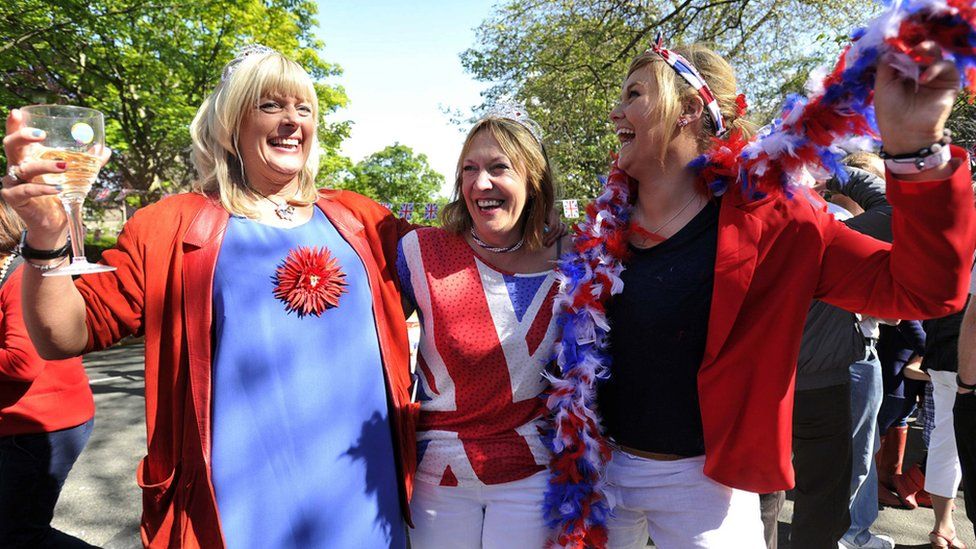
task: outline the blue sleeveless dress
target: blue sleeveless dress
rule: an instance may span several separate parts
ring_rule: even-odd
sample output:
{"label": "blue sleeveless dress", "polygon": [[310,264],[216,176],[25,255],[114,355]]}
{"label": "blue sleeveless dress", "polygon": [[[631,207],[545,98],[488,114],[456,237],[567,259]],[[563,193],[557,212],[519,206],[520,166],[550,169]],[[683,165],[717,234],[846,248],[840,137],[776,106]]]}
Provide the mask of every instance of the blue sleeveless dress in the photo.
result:
{"label": "blue sleeveless dress", "polygon": [[[399,502],[397,478],[385,383],[367,276],[361,260],[317,207],[310,222],[287,230],[264,225],[250,219],[233,217],[229,221],[216,266],[213,293],[215,328],[213,374],[213,429],[212,472],[222,529],[229,548],[312,548],[321,547],[404,548],[406,535]],[[291,250],[299,246],[328,248],[339,261],[348,285],[336,308],[326,310],[319,316],[288,313],[283,302],[273,296],[275,270]]]}

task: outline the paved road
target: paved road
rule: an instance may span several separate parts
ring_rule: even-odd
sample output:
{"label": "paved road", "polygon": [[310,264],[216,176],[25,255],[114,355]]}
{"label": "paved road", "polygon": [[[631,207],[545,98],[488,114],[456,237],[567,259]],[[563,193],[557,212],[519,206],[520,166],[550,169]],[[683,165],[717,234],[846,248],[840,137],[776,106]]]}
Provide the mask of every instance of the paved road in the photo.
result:
{"label": "paved road", "polygon": [[55,512],[54,526],[79,537],[92,544],[109,549],[125,549],[141,547],[138,528],[141,509],[141,494],[135,482],[136,463],[145,453],[144,388],[143,359],[144,347],[140,345],[118,346],[105,351],[88,355],[84,358],[96,403],[96,418],[92,437],[68,478]]}
{"label": "paved road", "polygon": [[[85,358],[97,406],[95,429],[88,446],[69,477],[56,510],[55,526],[106,549],[126,549],[140,547],[138,529],[141,501],[139,490],[135,483],[135,466],[145,452],[145,439],[143,385],[143,345],[130,345],[91,354]],[[929,548],[927,535],[932,526],[932,510],[920,508],[916,510],[883,509],[875,526],[876,531],[892,535],[902,548]],[[962,539],[971,547],[976,548],[972,524],[964,517],[962,497],[957,499],[958,510],[954,514]],[[792,502],[788,501],[780,519],[780,548],[789,549],[788,530],[792,512]],[[919,430],[912,428],[907,463],[914,463],[918,458]]]}

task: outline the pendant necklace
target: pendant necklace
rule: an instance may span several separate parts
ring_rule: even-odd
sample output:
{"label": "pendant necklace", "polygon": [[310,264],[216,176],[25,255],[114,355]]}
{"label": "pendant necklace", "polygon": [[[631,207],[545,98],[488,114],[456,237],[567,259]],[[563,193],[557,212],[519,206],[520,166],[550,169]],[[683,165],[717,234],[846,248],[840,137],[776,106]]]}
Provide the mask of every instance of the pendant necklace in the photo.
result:
{"label": "pendant necklace", "polygon": [[296,210],[294,205],[289,204],[286,202],[283,204],[278,204],[267,196],[263,197],[275,205],[275,213],[279,219],[286,221],[292,221]]}
{"label": "pendant necklace", "polygon": [[253,191],[271,203],[275,206],[274,212],[278,218],[284,221],[293,221],[296,210],[295,206],[287,202],[280,204],[273,200],[268,196],[251,187]]}

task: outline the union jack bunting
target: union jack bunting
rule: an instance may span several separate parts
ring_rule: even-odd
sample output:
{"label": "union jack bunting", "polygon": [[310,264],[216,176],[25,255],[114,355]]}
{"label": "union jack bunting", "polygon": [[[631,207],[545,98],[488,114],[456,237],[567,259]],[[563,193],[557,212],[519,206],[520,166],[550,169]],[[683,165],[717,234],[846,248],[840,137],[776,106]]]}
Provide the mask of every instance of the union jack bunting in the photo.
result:
{"label": "union jack bunting", "polygon": [[575,199],[570,199],[568,200],[562,200],[563,210],[564,216],[571,219],[579,218],[579,212],[578,201]]}
{"label": "union jack bunting", "polygon": [[428,203],[425,208],[424,219],[427,220],[433,220],[437,218],[438,212],[438,204],[434,203]]}
{"label": "union jack bunting", "polygon": [[107,188],[102,188],[94,195],[93,200],[96,202],[102,202],[106,201],[109,197],[111,193],[111,189]]}
{"label": "union jack bunting", "polygon": [[407,218],[411,216],[413,212],[414,207],[414,203],[402,203],[399,209],[399,217],[403,218]]}
{"label": "union jack bunting", "polygon": [[654,42],[649,49],[658,55],[682,77],[692,88],[696,89],[701,97],[715,124],[717,136],[725,133],[725,125],[718,102],[701,75],[687,59],[663,46],[663,38],[661,33],[659,32]]}
{"label": "union jack bunting", "polygon": [[380,202],[380,205],[385,208],[391,211],[393,210],[393,204],[389,202]]}

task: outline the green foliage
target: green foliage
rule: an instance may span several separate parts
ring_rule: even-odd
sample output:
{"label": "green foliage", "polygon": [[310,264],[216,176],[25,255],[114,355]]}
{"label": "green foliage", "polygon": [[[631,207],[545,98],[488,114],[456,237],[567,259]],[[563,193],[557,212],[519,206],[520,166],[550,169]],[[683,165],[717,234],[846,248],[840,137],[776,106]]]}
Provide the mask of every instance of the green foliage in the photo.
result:
{"label": "green foliage", "polygon": [[741,87],[749,97],[755,122],[765,122],[785,93],[800,90],[810,70],[820,63],[833,60],[840,51],[839,38],[866,19],[878,5],[857,0],[770,0],[757,3],[749,0],[562,0],[546,2],[535,0],[510,0],[477,28],[477,44],[462,54],[462,64],[476,79],[493,84],[484,95],[487,104],[503,97],[523,102],[546,132],[547,148],[559,171],[564,196],[580,198],[594,195],[598,190],[597,175],[606,172],[610,153],[617,145],[608,119],[630,60],[649,46],[659,30],[670,44],[697,41],[709,43],[735,65]]}
{"label": "green foliage", "polygon": [[[54,102],[89,106],[105,112],[107,141],[115,154],[99,182],[114,189],[131,188],[145,192],[140,196],[143,203],[156,199],[163,192],[185,188],[194,177],[189,163],[190,137],[187,129],[199,105],[217,82],[222,67],[242,44],[255,42],[270,45],[302,64],[318,82],[341,71],[318,56],[323,44],[315,38],[317,5],[312,0],[204,0],[193,2],[174,0],[21,0],[0,4],[0,112],[29,103]],[[321,123],[319,132],[323,145],[323,178],[347,166],[337,150],[349,131],[348,123]],[[322,117],[347,103],[342,87],[317,84]]]}
{"label": "green foliage", "polygon": [[961,93],[956,102],[953,110],[947,123],[947,127],[953,131],[953,141],[957,144],[972,150],[976,150],[976,96],[970,96],[965,93]]}
{"label": "green foliage", "polygon": [[390,202],[396,205],[411,202],[415,204],[411,221],[415,223],[423,222],[424,206],[428,203],[437,203],[442,206],[446,203],[446,199],[439,199],[435,196],[444,182],[444,177],[429,166],[426,154],[417,154],[409,147],[398,143],[394,143],[362,160],[350,169],[347,177],[336,184],[337,187],[354,191],[381,202]]}

